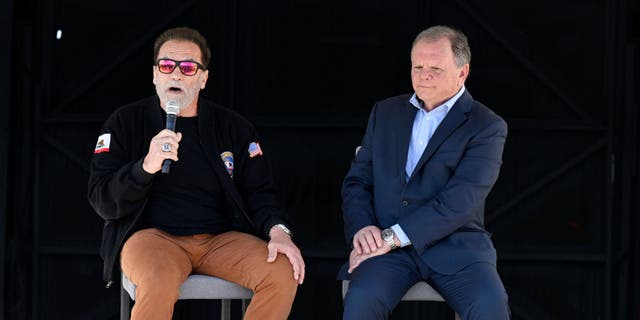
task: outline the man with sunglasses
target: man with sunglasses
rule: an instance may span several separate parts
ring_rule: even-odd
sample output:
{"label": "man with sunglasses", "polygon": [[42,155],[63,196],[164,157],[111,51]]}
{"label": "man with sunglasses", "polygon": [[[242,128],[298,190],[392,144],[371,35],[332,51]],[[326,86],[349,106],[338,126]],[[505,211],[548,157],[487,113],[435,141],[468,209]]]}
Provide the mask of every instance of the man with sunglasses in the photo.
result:
{"label": "man with sunglasses", "polygon": [[[305,278],[305,265],[299,250],[292,241],[285,213],[278,206],[270,167],[261,149],[254,126],[237,114],[199,97],[199,91],[205,87],[209,75],[208,66],[211,54],[204,36],[191,28],[168,29],[156,39],[154,47],[153,81],[157,95],[124,106],[115,111],[104,124],[91,162],[88,197],[92,206],[105,221],[101,253],[105,263],[104,277],[109,287],[120,270],[115,266],[119,259],[121,271],[137,286],[132,319],[171,319],[181,283],[192,273],[211,275],[235,282],[254,291],[254,296],[246,312],[246,319],[287,319],[298,286]],[[170,111],[167,105],[178,107],[175,132],[165,129],[165,119]],[[161,174],[162,163],[167,159],[173,161],[169,174]]]}

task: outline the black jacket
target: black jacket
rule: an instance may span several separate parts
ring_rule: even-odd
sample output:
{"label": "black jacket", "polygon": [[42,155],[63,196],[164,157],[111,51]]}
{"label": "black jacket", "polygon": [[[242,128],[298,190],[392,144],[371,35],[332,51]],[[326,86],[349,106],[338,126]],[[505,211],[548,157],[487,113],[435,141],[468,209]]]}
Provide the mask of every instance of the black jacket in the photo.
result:
{"label": "black jacket", "polygon": [[[104,261],[104,278],[108,287],[114,282],[114,273],[119,271],[115,266],[118,261],[119,253],[125,240],[136,230],[136,224],[145,205],[153,182],[145,178],[141,163],[148,151],[151,138],[165,128],[166,113],[160,106],[158,96],[153,96],[124,106],[114,112],[106,121],[101,130],[101,134],[110,133],[110,143],[106,152],[95,153],[91,162],[88,189],[88,199],[95,211],[105,220],[100,253]],[[250,157],[248,147],[251,142],[258,142],[257,134],[253,125],[237,113],[200,98],[198,104],[198,127],[201,144],[224,191],[235,230],[254,234],[266,239],[271,226],[280,223],[286,224],[286,216],[278,203],[270,166],[264,155]],[[233,153],[234,163],[233,178],[229,175],[220,154],[228,150]]]}

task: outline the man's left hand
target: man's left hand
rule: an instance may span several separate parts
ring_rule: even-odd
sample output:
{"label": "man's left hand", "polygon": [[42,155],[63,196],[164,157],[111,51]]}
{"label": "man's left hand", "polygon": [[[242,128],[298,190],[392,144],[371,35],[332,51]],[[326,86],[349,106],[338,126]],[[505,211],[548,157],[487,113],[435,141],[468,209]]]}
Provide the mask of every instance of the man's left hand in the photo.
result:
{"label": "man's left hand", "polygon": [[385,254],[391,251],[391,247],[385,242],[382,247],[375,251],[369,252],[371,253],[366,253],[358,254],[355,248],[351,251],[349,258],[349,266],[348,273],[351,274],[355,268],[356,268],[364,261],[372,257],[373,257]]}
{"label": "man's left hand", "polygon": [[293,277],[297,280],[299,284],[303,283],[305,275],[305,264],[300,251],[297,246],[293,242],[291,237],[280,228],[274,225],[269,234],[271,239],[268,244],[268,255],[267,262],[271,263],[275,261],[278,253],[281,253],[287,256],[293,268]]}

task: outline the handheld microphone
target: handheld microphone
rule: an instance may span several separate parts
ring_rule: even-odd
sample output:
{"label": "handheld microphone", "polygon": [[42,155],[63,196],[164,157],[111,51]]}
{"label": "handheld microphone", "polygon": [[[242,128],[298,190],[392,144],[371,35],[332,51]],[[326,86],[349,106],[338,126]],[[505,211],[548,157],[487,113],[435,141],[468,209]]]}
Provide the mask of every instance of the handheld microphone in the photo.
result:
{"label": "handheld microphone", "polygon": [[[169,100],[166,105],[166,112],[167,116],[166,121],[166,129],[173,131],[175,131],[175,126],[177,115],[180,111],[180,107],[175,100]],[[169,159],[164,159],[162,165],[162,173],[165,174],[169,173],[170,166],[172,161]]]}

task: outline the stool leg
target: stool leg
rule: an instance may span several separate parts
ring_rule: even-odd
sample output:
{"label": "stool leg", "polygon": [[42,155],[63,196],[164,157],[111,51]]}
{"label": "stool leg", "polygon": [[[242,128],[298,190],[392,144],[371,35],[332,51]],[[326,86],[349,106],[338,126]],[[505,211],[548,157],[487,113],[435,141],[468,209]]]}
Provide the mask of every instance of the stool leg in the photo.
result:
{"label": "stool leg", "polygon": [[120,319],[123,320],[129,320],[130,318],[130,299],[129,295],[126,290],[122,287],[121,286],[120,307]]}
{"label": "stool leg", "polygon": [[224,320],[230,320],[231,318],[231,300],[227,299],[222,299],[221,302],[221,319]]}
{"label": "stool leg", "polygon": [[243,319],[248,305],[250,303],[250,299],[242,299],[242,317]]}

